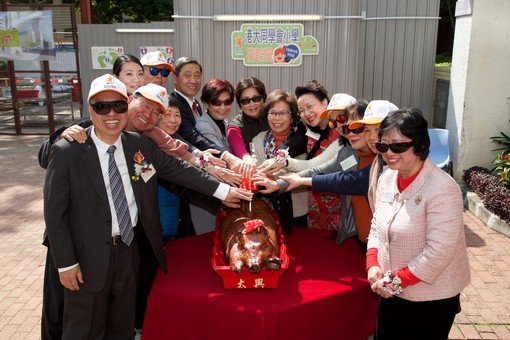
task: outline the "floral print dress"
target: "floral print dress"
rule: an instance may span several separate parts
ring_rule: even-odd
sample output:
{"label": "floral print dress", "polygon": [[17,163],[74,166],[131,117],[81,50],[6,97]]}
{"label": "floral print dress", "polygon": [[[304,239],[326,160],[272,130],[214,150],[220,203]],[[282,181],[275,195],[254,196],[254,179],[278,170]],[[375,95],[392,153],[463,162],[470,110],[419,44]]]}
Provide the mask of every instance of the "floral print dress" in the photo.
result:
{"label": "floral print dress", "polygon": [[[340,206],[341,200],[339,195],[333,193],[319,192],[309,189],[309,198],[308,227],[313,228],[327,230],[338,230],[340,226]],[[332,143],[338,143],[340,135],[335,129],[330,129],[327,137],[320,142],[320,146],[315,153],[312,158],[319,155]],[[318,140],[308,135],[307,151],[311,152]]]}

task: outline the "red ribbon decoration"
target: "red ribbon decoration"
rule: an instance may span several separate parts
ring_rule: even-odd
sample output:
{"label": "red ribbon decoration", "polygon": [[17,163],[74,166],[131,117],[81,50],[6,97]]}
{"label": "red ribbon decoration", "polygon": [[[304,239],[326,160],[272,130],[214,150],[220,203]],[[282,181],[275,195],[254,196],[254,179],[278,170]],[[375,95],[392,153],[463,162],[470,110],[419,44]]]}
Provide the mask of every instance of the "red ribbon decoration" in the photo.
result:
{"label": "red ribbon decoration", "polygon": [[260,227],[264,225],[264,223],[262,220],[258,219],[254,219],[243,223],[243,224],[245,227],[245,229],[241,232],[244,234],[250,233],[251,232],[255,229],[259,229]]}
{"label": "red ribbon decoration", "polygon": [[250,190],[251,191],[256,192],[258,189],[253,180],[252,179],[244,178],[243,178],[241,182],[239,187],[242,189]]}

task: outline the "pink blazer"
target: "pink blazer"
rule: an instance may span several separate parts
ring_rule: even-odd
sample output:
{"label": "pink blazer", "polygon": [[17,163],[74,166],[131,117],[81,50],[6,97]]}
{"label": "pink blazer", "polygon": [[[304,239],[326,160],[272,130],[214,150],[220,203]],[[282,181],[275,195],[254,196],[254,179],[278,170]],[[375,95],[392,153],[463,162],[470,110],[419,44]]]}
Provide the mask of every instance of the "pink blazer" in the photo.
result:
{"label": "pink blazer", "polygon": [[408,265],[411,272],[421,280],[418,284],[406,287],[400,297],[413,301],[427,301],[448,298],[457,295],[470,281],[470,271],[466,247],[463,218],[463,201],[459,186],[448,174],[435,166],[429,158],[425,162],[421,171],[414,181],[400,194],[397,187],[397,171],[388,169],[379,180],[376,193],[375,211],[368,242],[368,248],[378,248],[378,261],[384,273],[389,270],[397,270]]}

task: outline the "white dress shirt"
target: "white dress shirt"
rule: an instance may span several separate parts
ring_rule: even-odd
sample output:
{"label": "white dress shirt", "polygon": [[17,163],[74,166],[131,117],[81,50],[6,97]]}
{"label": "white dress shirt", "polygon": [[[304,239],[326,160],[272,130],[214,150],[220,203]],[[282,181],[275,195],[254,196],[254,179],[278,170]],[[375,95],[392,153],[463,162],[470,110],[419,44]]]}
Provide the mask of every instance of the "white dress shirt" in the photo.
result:
{"label": "white dress shirt", "polygon": [[[100,163],[102,174],[106,189],[109,204],[111,213],[112,228],[111,235],[116,236],[120,234],[117,216],[111,192],[108,168],[109,158],[107,151],[110,145],[100,140],[95,133],[94,126],[91,129],[91,138],[96,147]],[[132,224],[132,226],[136,226],[138,219],[138,212],[129,174],[127,165],[120,136],[114,144],[116,146],[116,150],[114,154],[116,164],[118,168],[122,180],[127,201]],[[59,272],[63,272],[75,267],[79,264],[77,263],[68,267],[58,269]]]}

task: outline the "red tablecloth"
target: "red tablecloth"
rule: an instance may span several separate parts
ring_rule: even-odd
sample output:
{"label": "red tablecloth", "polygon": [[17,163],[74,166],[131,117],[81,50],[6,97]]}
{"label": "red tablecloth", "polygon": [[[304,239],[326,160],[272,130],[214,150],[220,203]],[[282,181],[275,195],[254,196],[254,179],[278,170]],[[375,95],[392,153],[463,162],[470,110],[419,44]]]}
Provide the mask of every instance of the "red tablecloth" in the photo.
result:
{"label": "red tablecloth", "polygon": [[258,339],[366,339],[375,329],[377,298],[371,291],[366,280],[364,257],[355,241],[349,238],[342,246],[336,245],[335,241],[326,239],[323,231],[295,227],[293,233],[285,238],[291,260],[289,267],[280,277],[278,287],[274,289],[224,289],[221,278],[214,272],[211,265],[213,233],[172,241],[167,244],[168,275],[158,272],[149,298],[143,330],[143,339]]}

